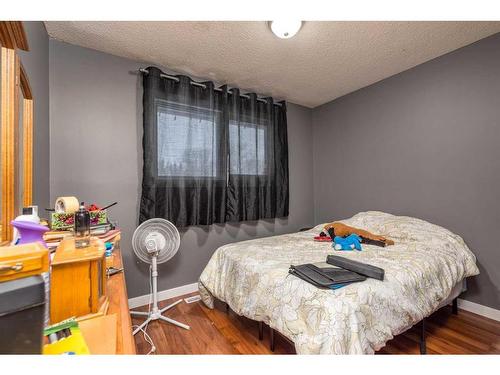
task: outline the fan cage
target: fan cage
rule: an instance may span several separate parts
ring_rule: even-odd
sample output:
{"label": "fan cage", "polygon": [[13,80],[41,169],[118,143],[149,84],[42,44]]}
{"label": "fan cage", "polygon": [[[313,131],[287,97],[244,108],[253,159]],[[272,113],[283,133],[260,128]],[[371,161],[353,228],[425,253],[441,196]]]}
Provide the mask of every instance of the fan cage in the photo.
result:
{"label": "fan cage", "polygon": [[134,232],[132,242],[133,250],[137,257],[143,261],[143,262],[151,264],[153,254],[149,253],[146,247],[146,238],[153,233],[156,233],[165,239],[165,246],[158,249],[157,256],[157,262],[158,264],[166,262],[172,258],[178,251],[180,244],[180,236],[178,231],[174,224],[165,219],[158,218],[154,218],[146,221],[139,225]]}

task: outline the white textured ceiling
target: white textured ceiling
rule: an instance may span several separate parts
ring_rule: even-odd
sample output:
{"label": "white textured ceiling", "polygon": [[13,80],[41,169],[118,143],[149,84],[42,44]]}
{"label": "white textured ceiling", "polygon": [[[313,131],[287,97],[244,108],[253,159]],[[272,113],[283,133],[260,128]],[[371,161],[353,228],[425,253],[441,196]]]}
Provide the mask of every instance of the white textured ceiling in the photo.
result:
{"label": "white textured ceiling", "polygon": [[239,87],[243,90],[272,96],[309,107],[314,107],[361,88],[500,31],[500,22],[305,22],[297,35],[290,39],[279,39],[273,35],[266,22],[45,22],[49,35],[59,40],[136,60],[154,63],[178,72]]}

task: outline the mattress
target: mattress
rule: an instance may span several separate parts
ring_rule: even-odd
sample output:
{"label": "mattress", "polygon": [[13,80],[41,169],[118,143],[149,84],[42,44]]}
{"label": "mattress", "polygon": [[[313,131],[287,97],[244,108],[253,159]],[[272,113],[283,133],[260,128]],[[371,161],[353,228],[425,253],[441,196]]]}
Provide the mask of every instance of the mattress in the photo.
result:
{"label": "mattress", "polygon": [[447,298],[442,301],[438,306],[436,310],[441,308],[452,303],[452,301],[456,298],[461,294],[466,291],[467,288],[466,279],[463,279],[463,280],[455,285],[452,289],[450,293]]}
{"label": "mattress", "polygon": [[[475,257],[461,237],[444,228],[416,218],[393,215],[381,212],[361,212],[343,223],[389,237],[395,241],[395,245],[384,248],[363,244],[363,251],[334,252],[330,243],[312,241],[325,224],[319,225],[308,231],[246,241],[225,245],[216,250],[199,279],[199,288],[203,301],[208,307],[213,308],[214,298],[224,301],[238,314],[267,324],[294,342],[297,354],[369,354],[383,347],[387,341],[406,330],[436,310],[452,296],[455,286],[467,277],[479,274]],[[291,264],[316,263],[324,262],[327,255],[333,253],[383,268],[386,272],[384,281],[370,279],[335,290],[319,289],[289,274],[288,269]]]}

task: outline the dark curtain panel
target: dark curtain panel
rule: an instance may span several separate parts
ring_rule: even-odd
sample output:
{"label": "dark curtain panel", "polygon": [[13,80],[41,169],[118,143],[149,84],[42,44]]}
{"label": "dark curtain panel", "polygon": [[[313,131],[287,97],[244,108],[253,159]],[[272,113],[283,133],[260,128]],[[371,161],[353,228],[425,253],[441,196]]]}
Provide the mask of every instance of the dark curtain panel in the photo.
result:
{"label": "dark curtain panel", "polygon": [[289,210],[287,128],[285,102],[275,105],[272,98],[260,99],[254,94],[240,95],[239,89],[232,89],[228,99],[229,123],[229,174],[227,196],[227,221],[244,221],[288,216]]}
{"label": "dark curtain panel", "polygon": [[277,106],[271,98],[259,99],[256,94],[240,95],[238,88],[228,92],[227,87],[215,88],[213,82],[203,82],[201,87],[186,76],[175,76],[178,81],[161,77],[162,71],[150,66],[143,79],[144,93],[143,102],[144,114],[143,154],[144,158],[140,222],[155,217],[161,217],[171,221],[179,227],[235,221],[253,220],[288,216],[288,160],[286,109],[284,101]]}
{"label": "dark curtain panel", "polygon": [[192,225],[206,225],[225,221],[226,182],[227,178],[226,118],[227,94],[226,90],[216,91],[212,82],[203,82],[204,87],[193,85],[191,78],[184,76],[176,76],[179,81],[162,78],[160,69],[148,67],[149,73],[143,77],[144,94],[143,101],[144,119],[143,152],[144,159],[142,191],[140,210],[140,222],[156,217],[165,218],[180,227]]}

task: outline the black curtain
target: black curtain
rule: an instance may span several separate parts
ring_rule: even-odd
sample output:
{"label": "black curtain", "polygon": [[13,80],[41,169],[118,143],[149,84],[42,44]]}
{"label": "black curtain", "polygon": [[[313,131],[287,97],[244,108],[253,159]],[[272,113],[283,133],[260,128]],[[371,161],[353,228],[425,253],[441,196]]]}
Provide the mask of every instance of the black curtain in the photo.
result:
{"label": "black curtain", "polygon": [[275,106],[272,98],[260,99],[253,93],[242,96],[238,89],[232,89],[228,99],[229,125],[229,174],[227,196],[227,221],[244,221],[288,216],[288,158],[286,113],[285,102]]}
{"label": "black curtain", "polygon": [[174,79],[162,77],[162,71],[150,66],[143,79],[144,94],[143,99],[143,156],[144,160],[141,203],[140,208],[140,222],[155,217],[162,217],[181,227],[187,226],[288,216],[288,161],[286,111],[285,103],[274,104],[272,98],[260,99],[254,93],[241,96],[237,88],[229,91],[225,85],[217,90],[212,82],[196,83],[186,76],[178,75]]}

